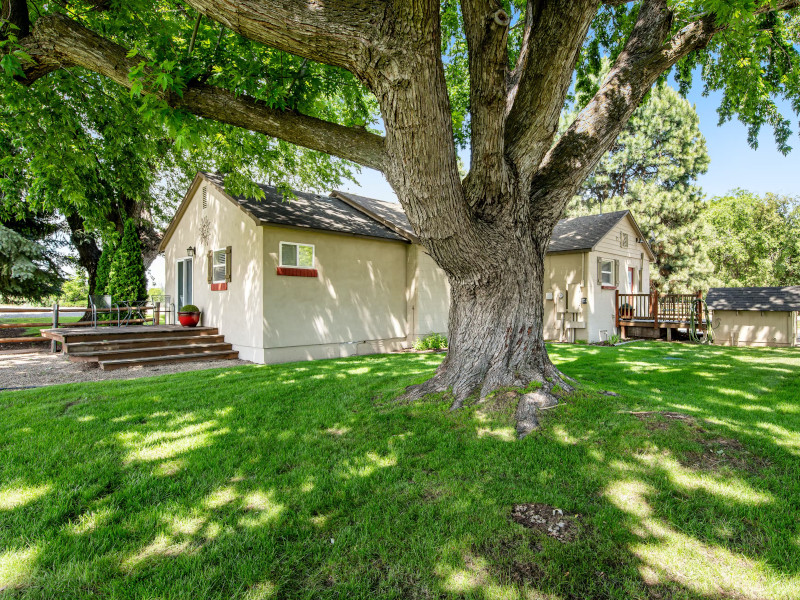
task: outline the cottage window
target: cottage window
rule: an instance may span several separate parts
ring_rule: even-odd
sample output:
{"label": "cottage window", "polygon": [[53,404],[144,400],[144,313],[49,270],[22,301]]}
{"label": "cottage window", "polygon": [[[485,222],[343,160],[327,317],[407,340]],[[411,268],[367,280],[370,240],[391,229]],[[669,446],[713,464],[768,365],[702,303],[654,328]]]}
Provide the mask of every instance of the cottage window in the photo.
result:
{"label": "cottage window", "polygon": [[219,283],[226,282],[227,268],[227,253],[226,249],[213,250],[213,260],[212,283]]}
{"label": "cottage window", "polygon": [[314,246],[309,244],[302,244],[296,243],[280,242],[280,267],[290,267],[312,269],[314,266]]}
{"label": "cottage window", "polygon": [[612,286],[616,285],[616,261],[609,259],[599,259],[599,277],[600,283],[604,286]]}

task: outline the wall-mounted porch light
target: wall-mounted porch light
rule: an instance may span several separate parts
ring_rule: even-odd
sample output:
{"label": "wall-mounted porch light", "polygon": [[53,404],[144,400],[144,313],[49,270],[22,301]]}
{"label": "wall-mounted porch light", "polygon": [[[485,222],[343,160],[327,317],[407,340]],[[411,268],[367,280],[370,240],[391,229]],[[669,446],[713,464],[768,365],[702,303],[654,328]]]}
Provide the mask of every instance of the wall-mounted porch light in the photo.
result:
{"label": "wall-mounted porch light", "polygon": [[187,248],[187,255],[190,257],[194,257],[195,255],[195,247],[191,246]]}

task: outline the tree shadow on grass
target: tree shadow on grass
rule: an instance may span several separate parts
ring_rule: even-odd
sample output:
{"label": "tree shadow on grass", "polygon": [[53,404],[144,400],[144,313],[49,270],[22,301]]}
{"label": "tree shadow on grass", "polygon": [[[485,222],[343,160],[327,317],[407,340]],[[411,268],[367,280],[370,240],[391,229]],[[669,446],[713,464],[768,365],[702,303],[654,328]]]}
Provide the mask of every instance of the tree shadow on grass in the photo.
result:
{"label": "tree shadow on grass", "polygon": [[[6,410],[0,448],[4,455],[0,493],[0,584],[11,597],[225,598],[376,597],[640,598],[787,597],[800,583],[800,542],[797,480],[786,479],[798,462],[792,448],[800,430],[797,412],[768,413],[717,404],[724,386],[773,411],[796,405],[781,387],[797,382],[796,371],[781,374],[777,392],[752,392],[710,378],[690,397],[678,382],[692,374],[686,365],[662,365],[665,350],[646,348],[627,354],[560,347],[553,354],[564,371],[587,381],[610,369],[620,397],[608,398],[588,389],[545,416],[542,430],[517,443],[509,414],[476,406],[451,414],[445,401],[392,406],[384,401],[408,385],[430,377],[441,356],[398,355],[207,371],[147,380],[0,395]],[[694,468],[685,459],[709,438],[735,434],[754,456],[766,456],[770,465],[756,471]],[[580,515],[580,535],[567,545],[509,519],[513,503],[537,502]],[[626,410],[686,410],[704,429],[679,420],[655,429]],[[743,362],[755,387],[778,366],[732,353],[721,356],[728,363]],[[714,373],[722,359],[711,352],[695,368]],[[783,438],[764,426],[783,427]]]}

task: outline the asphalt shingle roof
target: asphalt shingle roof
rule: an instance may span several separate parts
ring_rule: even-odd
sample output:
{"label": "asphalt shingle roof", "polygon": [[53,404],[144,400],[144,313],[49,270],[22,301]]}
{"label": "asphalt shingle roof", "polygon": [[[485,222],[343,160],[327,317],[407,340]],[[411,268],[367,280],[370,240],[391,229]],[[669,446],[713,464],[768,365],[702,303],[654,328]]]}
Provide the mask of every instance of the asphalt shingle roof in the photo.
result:
{"label": "asphalt shingle roof", "polygon": [[[303,192],[293,191],[294,197],[284,199],[283,194],[273,186],[259,185],[265,196],[262,200],[230,195],[244,210],[264,224],[282,225],[321,230],[401,241],[407,241],[404,237],[360,211],[354,208],[338,198]],[[224,189],[224,179],[217,175],[205,174],[209,180]]]}
{"label": "asphalt shingle roof", "polygon": [[595,215],[584,216],[560,220],[555,227],[548,248],[548,252],[564,252],[586,250],[590,250],[630,212],[625,210]]}
{"label": "asphalt shingle roof", "polygon": [[[272,186],[260,185],[266,197],[262,200],[249,199],[239,196],[234,198],[242,208],[263,223],[309,228],[403,241],[415,240],[415,233],[400,204],[387,202],[346,192],[336,191],[330,197],[295,191],[295,198],[284,200],[282,193]],[[559,221],[554,229],[547,252],[566,252],[590,250],[626,216],[629,211],[618,211],[609,213],[571,218]],[[224,189],[224,180],[221,176],[205,173],[207,178]]]}
{"label": "asphalt shingle roof", "polygon": [[391,203],[346,192],[335,191],[334,194],[341,196],[362,207],[368,212],[373,213],[381,220],[392,225],[395,229],[415,238],[415,232],[406,215],[402,207],[399,203]]}
{"label": "asphalt shingle roof", "polygon": [[752,287],[730,288],[711,288],[707,295],[707,305],[714,310],[741,310],[764,311],[800,311],[800,286],[789,286],[785,287]]}

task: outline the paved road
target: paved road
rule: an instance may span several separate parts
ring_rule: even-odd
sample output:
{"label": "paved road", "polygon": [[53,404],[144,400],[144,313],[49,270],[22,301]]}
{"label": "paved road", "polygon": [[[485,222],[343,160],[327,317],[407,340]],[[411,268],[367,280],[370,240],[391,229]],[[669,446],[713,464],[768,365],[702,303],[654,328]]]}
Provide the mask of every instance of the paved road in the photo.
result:
{"label": "paved road", "polygon": [[19,319],[23,318],[28,319],[52,319],[52,312],[46,312],[42,313],[38,312],[28,313],[3,313],[0,308],[0,320],[11,319]]}

